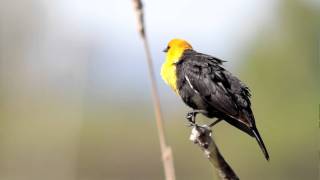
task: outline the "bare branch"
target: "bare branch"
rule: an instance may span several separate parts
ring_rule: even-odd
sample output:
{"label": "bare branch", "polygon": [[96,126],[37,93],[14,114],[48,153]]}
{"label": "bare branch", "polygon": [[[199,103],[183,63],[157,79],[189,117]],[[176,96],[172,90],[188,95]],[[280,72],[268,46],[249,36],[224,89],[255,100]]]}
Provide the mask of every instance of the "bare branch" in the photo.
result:
{"label": "bare branch", "polygon": [[147,38],[145,32],[144,20],[143,5],[141,1],[142,0],[133,0],[133,3],[137,19],[137,29],[142,39],[144,46],[146,54],[148,67],[149,71],[149,76],[151,81],[152,93],[152,98],[153,100],[156,119],[158,132],[162,156],[162,158],[165,174],[166,180],[175,180],[175,174],[173,162],[173,157],[171,148],[166,144],[164,129],[163,121],[160,104],[160,100],[157,89],[156,80],[154,73],[153,67],[153,63]]}
{"label": "bare branch", "polygon": [[196,144],[198,144],[201,149],[214,167],[218,172],[218,174],[221,180],[239,180],[238,176],[235,173],[229,165],[225,160],[221,154],[219,150],[211,136],[212,132],[209,126],[201,126],[195,125],[192,130],[190,137],[190,140]]}
{"label": "bare branch", "polygon": [[146,37],[145,36],[144,18],[143,5],[141,0],[133,0],[133,5],[135,10],[137,21],[137,29],[142,38]]}

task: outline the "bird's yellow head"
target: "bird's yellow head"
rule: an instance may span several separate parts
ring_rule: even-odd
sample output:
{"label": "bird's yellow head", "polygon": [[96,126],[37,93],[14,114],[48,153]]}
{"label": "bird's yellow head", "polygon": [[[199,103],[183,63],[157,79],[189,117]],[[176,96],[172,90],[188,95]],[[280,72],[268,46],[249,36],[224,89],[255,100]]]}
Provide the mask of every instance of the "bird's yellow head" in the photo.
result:
{"label": "bird's yellow head", "polygon": [[170,63],[176,63],[180,58],[185,50],[190,49],[192,49],[192,46],[186,41],[182,39],[172,39],[168,44],[165,50],[163,51],[167,53],[166,61],[170,61]]}
{"label": "bird's yellow head", "polygon": [[175,63],[177,63],[179,61],[185,50],[190,49],[192,49],[192,47],[187,41],[180,39],[172,39],[168,44],[164,52],[166,52],[166,59],[161,69],[161,75],[164,81],[178,94],[177,83],[176,85],[177,80],[176,73],[176,68]]}

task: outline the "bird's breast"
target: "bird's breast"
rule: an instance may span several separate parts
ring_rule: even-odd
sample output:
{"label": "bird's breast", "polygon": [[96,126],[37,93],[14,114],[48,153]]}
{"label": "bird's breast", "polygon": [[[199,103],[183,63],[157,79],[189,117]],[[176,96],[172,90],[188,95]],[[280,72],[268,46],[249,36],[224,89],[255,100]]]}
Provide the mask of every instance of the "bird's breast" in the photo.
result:
{"label": "bird's breast", "polygon": [[161,70],[161,74],[162,78],[165,82],[167,84],[171,87],[173,91],[175,91],[178,95],[177,83],[176,66],[175,64],[171,63],[164,63],[162,66]]}

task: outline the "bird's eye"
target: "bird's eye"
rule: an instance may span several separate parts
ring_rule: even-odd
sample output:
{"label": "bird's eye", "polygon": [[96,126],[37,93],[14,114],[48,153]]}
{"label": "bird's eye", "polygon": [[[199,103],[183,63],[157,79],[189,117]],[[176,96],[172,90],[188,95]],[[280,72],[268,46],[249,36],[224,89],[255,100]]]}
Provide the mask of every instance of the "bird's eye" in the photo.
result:
{"label": "bird's eye", "polygon": [[162,51],[165,52],[169,52],[167,51],[171,48],[168,46]]}

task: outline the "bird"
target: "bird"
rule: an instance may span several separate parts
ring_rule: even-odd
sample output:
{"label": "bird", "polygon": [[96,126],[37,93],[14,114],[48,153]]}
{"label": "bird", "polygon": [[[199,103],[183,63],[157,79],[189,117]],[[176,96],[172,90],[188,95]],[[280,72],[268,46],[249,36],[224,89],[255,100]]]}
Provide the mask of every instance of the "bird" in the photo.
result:
{"label": "bird", "polygon": [[185,40],[176,38],[171,40],[163,51],[166,53],[166,57],[161,69],[161,76],[165,83],[169,85],[176,94],[180,96],[183,102],[193,110],[187,113],[186,117],[192,125],[195,125],[196,115],[200,113],[209,118],[218,119],[209,125],[211,127],[223,120],[246,133],[252,137],[255,138],[264,155],[265,159],[269,161],[269,154],[256,126],[255,119],[251,107],[250,97],[251,97],[250,89],[239,79],[223,67],[223,63],[227,62],[215,57],[195,51],[191,45]]}

